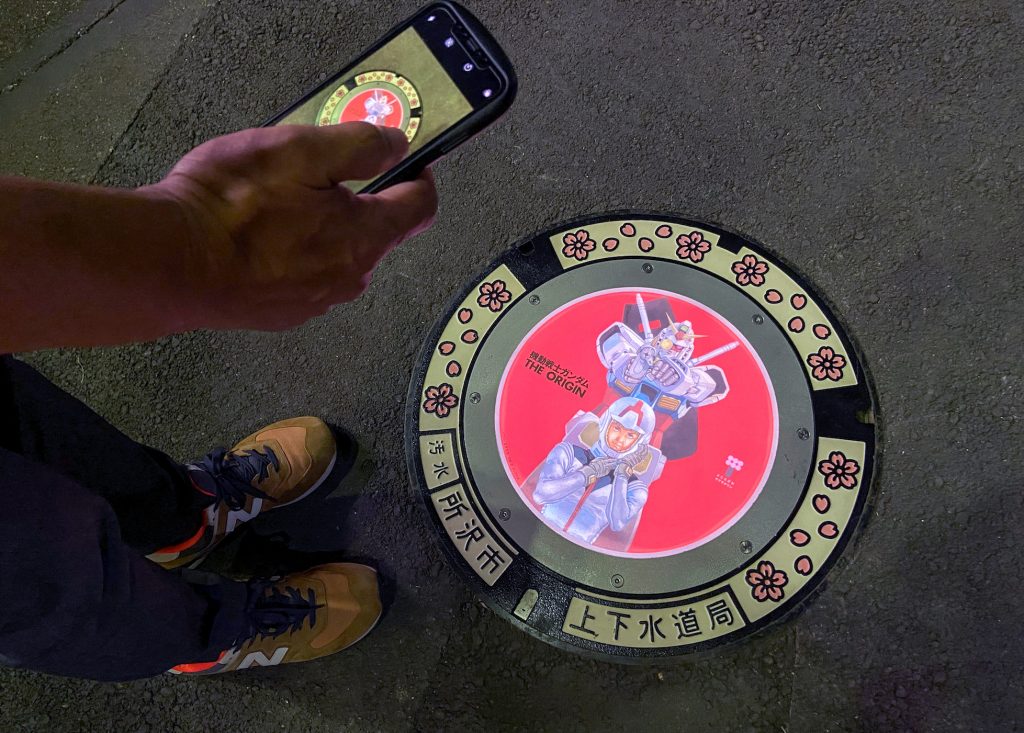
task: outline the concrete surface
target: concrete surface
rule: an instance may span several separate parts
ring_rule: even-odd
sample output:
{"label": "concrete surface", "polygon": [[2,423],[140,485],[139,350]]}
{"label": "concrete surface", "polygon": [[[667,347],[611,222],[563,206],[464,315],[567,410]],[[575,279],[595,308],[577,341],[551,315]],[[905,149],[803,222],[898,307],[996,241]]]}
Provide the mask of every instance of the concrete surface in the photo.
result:
{"label": "concrete surface", "polygon": [[[505,122],[437,167],[443,210],[435,228],[387,260],[366,297],[288,334],[197,333],[119,349],[32,354],[29,359],[130,434],[185,459],[278,417],[310,411],[353,429],[367,449],[364,488],[258,521],[249,536],[224,552],[260,558],[275,535],[297,550],[325,549],[378,560],[391,581],[391,610],[377,631],[352,652],[315,663],[200,680],[167,678],[111,686],[8,671],[0,672],[0,729],[23,731],[502,731],[506,730],[881,731],[1013,731],[1024,727],[1020,674],[1024,648],[1019,629],[1021,478],[1021,240],[1024,8],[1012,0],[921,2],[622,2],[471,2],[504,44],[521,73],[521,96]],[[516,631],[479,606],[444,562],[401,464],[406,381],[424,331],[457,287],[518,236],[574,214],[631,206],[677,211],[717,220],[753,235],[803,270],[829,296],[862,347],[878,388],[884,432],[875,511],[848,564],[802,615],[772,633],[710,657],[641,669],[596,663],[557,651]],[[65,166],[89,179],[83,160],[103,159],[95,180],[125,187],[155,180],[190,146],[213,135],[258,123],[415,7],[413,2],[221,0],[194,17],[202,2],[169,2],[181,39],[159,38],[168,65],[144,51],[143,28],[128,31],[111,63],[132,79],[132,95],[95,81],[68,92],[77,102],[117,100],[84,124],[105,132],[73,152],[16,132],[21,123],[2,113],[3,170],[61,177]],[[50,93],[44,66],[17,87]],[[109,135],[106,115],[130,122],[121,137]],[[125,0],[116,13],[145,12],[146,0]]]}

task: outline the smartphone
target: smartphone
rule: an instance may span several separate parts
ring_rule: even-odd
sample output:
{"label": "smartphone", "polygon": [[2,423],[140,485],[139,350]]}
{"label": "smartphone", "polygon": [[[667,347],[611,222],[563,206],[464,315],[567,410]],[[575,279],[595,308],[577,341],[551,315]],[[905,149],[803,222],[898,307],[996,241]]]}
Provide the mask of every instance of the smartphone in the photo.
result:
{"label": "smartphone", "polygon": [[328,125],[357,120],[403,130],[410,142],[409,153],[400,163],[374,180],[345,183],[355,192],[375,192],[398,182],[415,178],[422,170],[489,125],[510,107],[518,87],[513,67],[493,37],[471,13],[456,3],[445,0],[428,5],[396,27],[341,71],[267,122],[265,126],[296,124]]}

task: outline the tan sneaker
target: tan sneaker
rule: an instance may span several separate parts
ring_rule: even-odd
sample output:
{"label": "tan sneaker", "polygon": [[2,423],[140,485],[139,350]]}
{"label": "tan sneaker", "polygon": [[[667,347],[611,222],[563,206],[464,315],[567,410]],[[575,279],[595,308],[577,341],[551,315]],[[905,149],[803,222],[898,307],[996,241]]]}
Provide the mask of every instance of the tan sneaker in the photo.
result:
{"label": "tan sneaker", "polygon": [[168,569],[198,564],[227,534],[264,511],[281,507],[300,500],[318,488],[331,472],[337,459],[337,445],[331,429],[317,417],[301,417],[277,422],[243,439],[229,451],[217,449],[201,460],[187,466],[189,476],[197,490],[213,498],[213,502],[205,510],[197,533],[180,544],[163,548],[147,557]]}
{"label": "tan sneaker", "polygon": [[313,660],[344,650],[365,637],[378,622],[382,611],[376,572],[368,566],[350,563],[334,563],[320,566],[279,579],[250,581],[248,634],[213,662],[179,665],[168,671],[178,674],[208,675],[250,668]]}

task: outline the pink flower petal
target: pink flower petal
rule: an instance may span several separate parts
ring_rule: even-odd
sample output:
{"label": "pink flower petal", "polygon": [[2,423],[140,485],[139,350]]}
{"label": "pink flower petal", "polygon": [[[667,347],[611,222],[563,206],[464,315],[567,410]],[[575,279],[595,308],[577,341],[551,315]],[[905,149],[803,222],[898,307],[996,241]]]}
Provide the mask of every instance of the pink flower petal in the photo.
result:
{"label": "pink flower petal", "polygon": [[490,294],[493,290],[495,286],[491,283],[484,283],[480,286],[479,290],[481,294]]}
{"label": "pink flower petal", "polygon": [[758,261],[756,257],[748,254],[743,257],[742,261],[746,268],[751,268],[755,267]]}
{"label": "pink flower petal", "polygon": [[760,585],[763,581],[763,576],[755,570],[749,570],[745,580],[751,585]]}
{"label": "pink flower petal", "polygon": [[788,578],[784,571],[779,570],[774,573],[771,579],[773,585],[780,587],[784,586],[788,583]]}
{"label": "pink flower petal", "polygon": [[827,372],[824,366],[819,366],[812,369],[812,374],[814,378],[820,380],[824,380],[827,376]]}
{"label": "pink flower petal", "polygon": [[835,355],[832,360],[833,367],[843,368],[847,363],[845,357],[842,355]]}
{"label": "pink flower petal", "polygon": [[759,601],[765,601],[768,596],[768,590],[763,585],[759,585],[753,588],[752,594],[755,599]]}
{"label": "pink flower petal", "polygon": [[834,489],[839,488],[840,484],[840,478],[838,474],[829,475],[825,478],[825,482],[827,486]]}
{"label": "pink flower petal", "polygon": [[732,266],[732,271],[737,274],[741,274],[745,272],[746,269],[741,262],[735,262]]}
{"label": "pink flower petal", "polygon": [[434,398],[438,397],[440,393],[437,387],[433,386],[429,386],[425,392],[425,396],[429,398]]}
{"label": "pink flower petal", "polygon": [[438,403],[436,399],[427,399],[424,403],[423,408],[428,412],[434,412]]}
{"label": "pink flower petal", "polygon": [[444,384],[439,385],[438,394],[443,397],[452,394],[453,389],[451,385],[446,383],[442,383]]}
{"label": "pink flower petal", "polygon": [[835,355],[834,350],[830,347],[822,347],[818,353],[824,360],[831,361]]}
{"label": "pink flower petal", "polygon": [[778,601],[784,596],[784,592],[781,588],[775,587],[771,587],[767,589],[767,594],[769,598],[773,601]]}
{"label": "pink flower petal", "polygon": [[445,417],[449,414],[450,410],[446,405],[442,404],[438,404],[436,408],[435,414],[439,417]]}
{"label": "pink flower petal", "polygon": [[836,466],[832,462],[828,461],[821,461],[818,466],[819,472],[825,475],[829,475],[836,471]]}
{"label": "pink flower petal", "polygon": [[843,476],[839,479],[844,488],[852,488],[856,485],[857,481],[856,477],[852,475],[848,474]]}
{"label": "pink flower petal", "polygon": [[807,363],[813,367],[817,367],[823,365],[823,359],[817,354],[813,354],[808,356]]}
{"label": "pink flower petal", "polygon": [[576,245],[576,236],[572,233],[566,233],[563,237],[563,241],[566,245],[571,246]]}

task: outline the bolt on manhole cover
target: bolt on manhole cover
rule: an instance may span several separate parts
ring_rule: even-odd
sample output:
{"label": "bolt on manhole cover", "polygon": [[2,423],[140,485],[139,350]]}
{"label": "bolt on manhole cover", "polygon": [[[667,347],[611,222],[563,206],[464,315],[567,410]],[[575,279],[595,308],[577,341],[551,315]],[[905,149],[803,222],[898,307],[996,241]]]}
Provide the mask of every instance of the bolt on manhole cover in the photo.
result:
{"label": "bolt on manhole cover", "polygon": [[412,381],[407,426],[409,471],[452,563],[491,609],[552,644],[619,660],[679,655],[743,638],[788,613],[818,584],[855,533],[867,499],[875,453],[872,395],[852,345],[829,310],[804,280],[755,243],[720,227],[667,215],[612,213],[563,224],[512,247],[461,294],[431,332]]}

